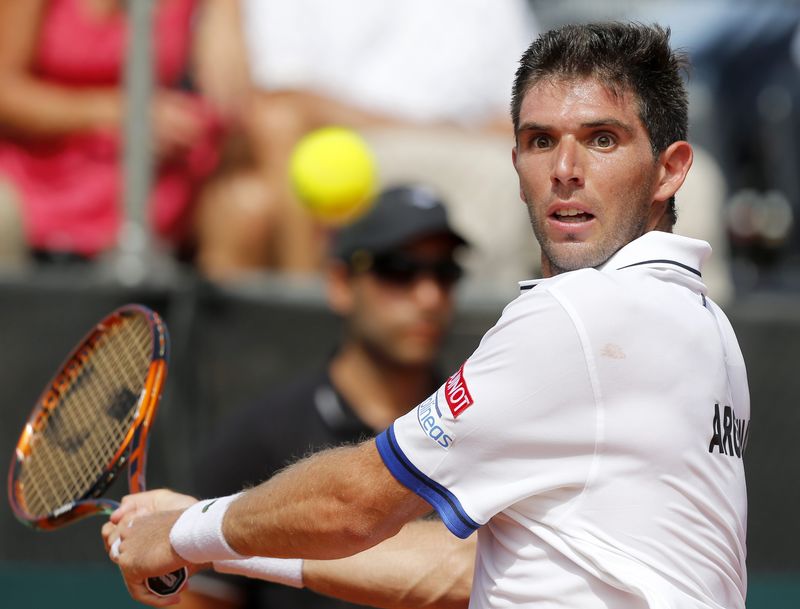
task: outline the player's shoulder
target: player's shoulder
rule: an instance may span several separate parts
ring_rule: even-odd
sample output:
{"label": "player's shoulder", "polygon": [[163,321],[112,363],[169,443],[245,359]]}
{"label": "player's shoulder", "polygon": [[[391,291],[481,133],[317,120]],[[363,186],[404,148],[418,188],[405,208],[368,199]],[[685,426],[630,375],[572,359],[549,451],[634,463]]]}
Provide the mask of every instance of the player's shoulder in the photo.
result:
{"label": "player's shoulder", "polygon": [[618,325],[628,319],[641,319],[641,312],[657,305],[646,296],[652,289],[647,278],[592,268],[587,268],[568,272],[547,279],[521,283],[521,295],[506,308],[503,315],[506,321],[519,320],[524,324],[532,324],[538,333],[543,325],[560,326],[563,331],[568,327],[584,327],[588,323],[594,326]]}
{"label": "player's shoulder", "polygon": [[[566,344],[568,336],[574,334],[574,316],[568,301],[559,291],[558,286],[565,285],[569,281],[565,274],[550,278],[520,282],[520,295],[505,306],[497,322],[484,337],[485,342],[491,340],[495,345],[504,341],[518,346],[525,343],[518,338],[527,336],[536,337],[535,344],[545,335],[551,336],[561,344]],[[585,274],[582,270],[575,274]]]}
{"label": "player's shoulder", "polygon": [[520,296],[511,303],[510,307],[539,310],[545,310],[549,308],[563,308],[564,301],[586,296],[594,298],[616,298],[621,296],[620,286],[616,278],[593,268],[586,268],[560,274],[550,278],[533,280],[520,282]]}

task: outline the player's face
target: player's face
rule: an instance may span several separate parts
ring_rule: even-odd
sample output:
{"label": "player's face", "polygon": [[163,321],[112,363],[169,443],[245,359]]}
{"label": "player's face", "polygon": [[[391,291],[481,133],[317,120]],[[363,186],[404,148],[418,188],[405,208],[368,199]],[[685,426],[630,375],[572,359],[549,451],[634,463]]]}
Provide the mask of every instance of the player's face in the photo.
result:
{"label": "player's face", "polygon": [[528,91],[521,106],[520,123],[513,159],[520,181],[520,194],[528,209],[535,235],[542,248],[542,268],[546,276],[602,264],[621,247],[655,227],[663,213],[667,198],[659,187],[662,168],[653,154],[647,132],[639,117],[635,97],[630,94],[613,95],[600,81],[591,78],[578,80],[547,80],[539,82]]}
{"label": "player's face", "polygon": [[352,304],[348,325],[351,337],[359,341],[376,357],[380,357],[399,365],[428,365],[435,359],[452,317],[453,309],[453,286],[455,281],[436,277],[437,272],[445,276],[448,269],[452,269],[454,243],[450,237],[435,236],[419,240],[394,253],[395,259],[378,260],[371,271],[353,276],[351,280]]}

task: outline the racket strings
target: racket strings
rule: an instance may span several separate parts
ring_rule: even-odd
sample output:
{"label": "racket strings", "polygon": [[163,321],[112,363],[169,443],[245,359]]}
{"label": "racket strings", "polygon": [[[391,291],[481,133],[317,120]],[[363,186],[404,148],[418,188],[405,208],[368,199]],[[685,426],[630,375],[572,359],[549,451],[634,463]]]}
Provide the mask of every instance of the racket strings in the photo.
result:
{"label": "racket strings", "polygon": [[87,494],[113,463],[113,459],[136,419],[138,406],[150,365],[153,347],[151,330],[146,318],[139,316],[126,316],[99,334],[91,355],[69,385],[61,394],[58,402],[35,440],[35,448],[26,460],[19,477],[27,511],[34,516],[45,516]]}

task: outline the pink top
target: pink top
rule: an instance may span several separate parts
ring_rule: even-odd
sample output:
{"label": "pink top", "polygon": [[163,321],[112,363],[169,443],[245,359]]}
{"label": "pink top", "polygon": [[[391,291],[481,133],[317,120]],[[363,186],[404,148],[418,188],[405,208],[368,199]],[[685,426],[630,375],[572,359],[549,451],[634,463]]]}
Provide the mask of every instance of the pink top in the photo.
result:
{"label": "pink top", "polygon": [[[124,214],[122,196],[122,147],[119,133],[86,132],[37,142],[18,139],[0,140],[0,175],[11,180],[20,195],[28,243],[33,248],[73,252],[90,256],[113,246]],[[123,86],[127,30],[126,15],[122,12],[99,18],[86,11],[81,0],[50,0],[44,15],[35,53],[33,71],[39,78],[62,85],[74,87]],[[178,240],[186,231],[189,211],[196,186],[214,167],[217,161],[216,146],[220,130],[212,112],[198,99],[197,111],[207,123],[207,133],[186,157],[161,164],[157,169],[148,212],[152,227],[162,236]],[[185,73],[191,39],[191,17],[196,0],[161,0],[155,3],[154,48],[156,79],[160,87],[174,86]]]}

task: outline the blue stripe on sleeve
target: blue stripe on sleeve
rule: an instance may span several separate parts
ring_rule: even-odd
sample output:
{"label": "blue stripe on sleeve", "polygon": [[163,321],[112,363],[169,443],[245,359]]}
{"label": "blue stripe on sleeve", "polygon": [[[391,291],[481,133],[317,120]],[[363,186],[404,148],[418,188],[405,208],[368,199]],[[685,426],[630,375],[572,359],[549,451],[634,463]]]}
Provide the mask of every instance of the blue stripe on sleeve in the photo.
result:
{"label": "blue stripe on sleeve", "polygon": [[392,425],[376,437],[377,448],[386,466],[398,481],[432,505],[450,531],[460,538],[466,538],[480,526],[467,515],[457,498],[447,489],[424,474],[411,463],[399,447],[394,432]]}

